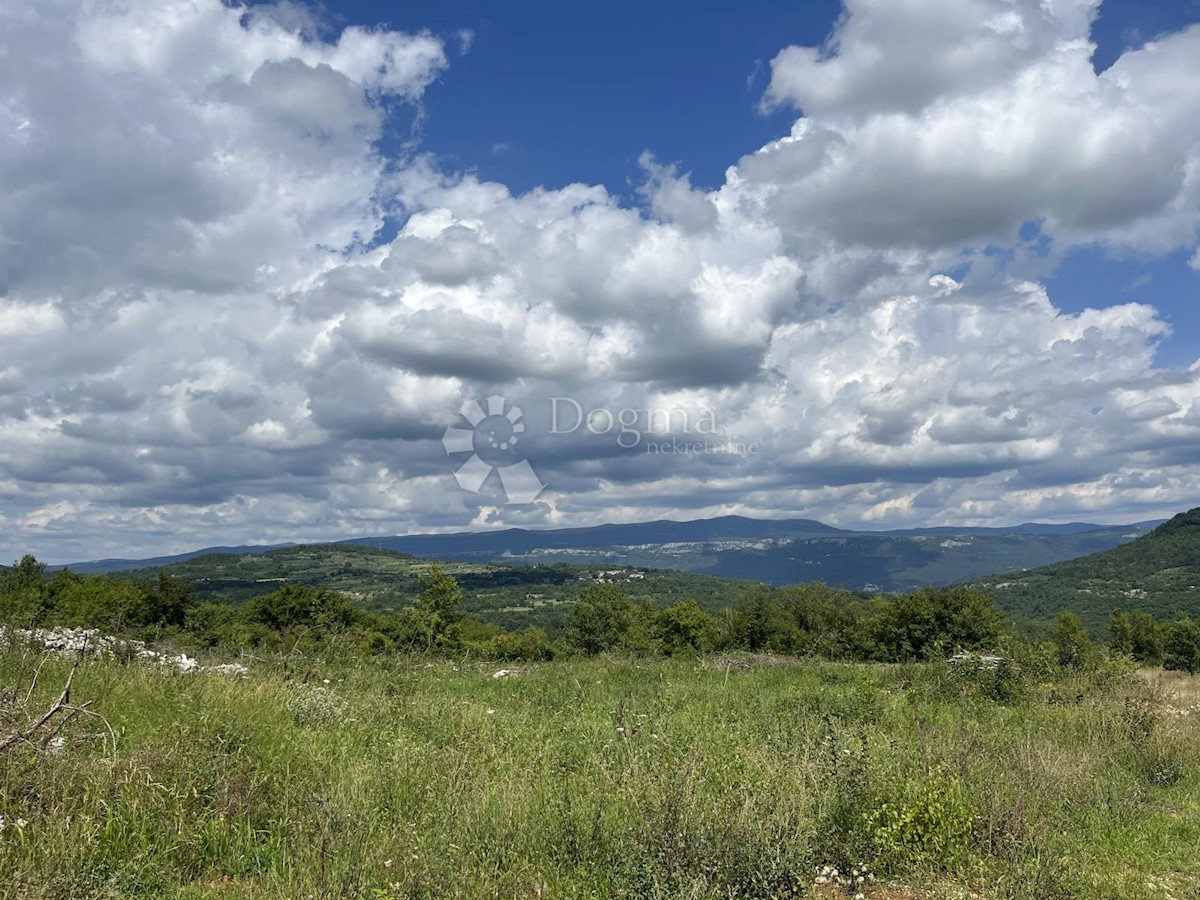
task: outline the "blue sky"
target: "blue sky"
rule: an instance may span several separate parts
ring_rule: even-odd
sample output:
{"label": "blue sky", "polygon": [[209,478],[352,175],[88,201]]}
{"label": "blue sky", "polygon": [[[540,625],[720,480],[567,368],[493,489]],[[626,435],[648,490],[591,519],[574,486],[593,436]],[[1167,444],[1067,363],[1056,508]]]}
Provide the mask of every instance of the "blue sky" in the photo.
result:
{"label": "blue sky", "polygon": [[802,4],[740,3],[735,17],[719,4],[652,4],[628,2],[568,4],[537,0],[512,4],[415,2],[402,4],[340,3],[329,9],[337,20],[362,24],[389,22],[400,29],[427,28],[444,35],[469,30],[475,39],[428,95],[428,103],[438,110],[423,125],[422,144],[456,164],[521,191],[537,186],[558,187],[576,181],[604,184],[614,192],[632,195],[631,183],[640,179],[637,156],[648,148],[664,161],[680,162],[699,186],[718,187],[726,167],[789,128],[790,114],[760,115],[756,105],[765,87],[769,60],[779,51],[780,41],[819,42],[825,37],[841,6],[826,0]]}
{"label": "blue sky", "polygon": [[[325,7],[330,23],[431,30],[441,36],[468,30],[474,36],[467,54],[458,49],[452,66],[426,96],[433,113],[422,126],[421,145],[445,157],[456,168],[473,168],[484,178],[499,181],[520,192],[537,186],[558,187],[577,181],[601,184],[632,197],[631,185],[641,181],[636,159],[645,149],[693,174],[693,183],[710,189],[720,185],[727,167],[788,130],[793,116],[787,109],[764,114],[758,106],[769,77],[768,64],[783,44],[822,44],[841,11],[841,3],[822,0],[789,3],[753,0],[733,4],[619,0],[581,4],[534,0],[500,3],[417,0],[401,3],[340,0]],[[1093,30],[1096,66],[1103,70],[1125,49],[1200,19],[1200,4],[1192,0],[1106,0]]]}
{"label": "blue sky", "polygon": [[[827,39],[842,3],[823,0],[789,3],[747,0],[738,4],[616,1],[600,4],[567,4],[545,0],[515,3],[411,2],[400,4],[350,0],[326,6],[329,23],[428,29],[439,35],[472,34],[468,49],[452,39],[453,65],[426,95],[430,113],[420,127],[419,148],[437,153],[449,168],[472,170],[517,192],[578,182],[602,184],[634,205],[642,175],[637,160],[644,150],[690,174],[695,185],[711,189],[721,185],[727,167],[788,130],[794,114],[789,110],[764,111],[759,103],[769,79],[769,62],[783,43],[818,45]],[[1164,366],[1190,365],[1200,353],[1200,273],[1189,267],[1186,252],[1160,257],[1115,257],[1102,247],[1072,249],[1060,266],[1036,276],[1044,279],[1058,305],[1066,311],[1131,302],[1152,303],[1173,326],[1173,335],[1161,342],[1156,362]],[[1106,0],[1093,29],[1096,69],[1106,69],[1123,51],[1200,20],[1199,0]],[[397,137],[408,140],[408,115],[397,117]]]}

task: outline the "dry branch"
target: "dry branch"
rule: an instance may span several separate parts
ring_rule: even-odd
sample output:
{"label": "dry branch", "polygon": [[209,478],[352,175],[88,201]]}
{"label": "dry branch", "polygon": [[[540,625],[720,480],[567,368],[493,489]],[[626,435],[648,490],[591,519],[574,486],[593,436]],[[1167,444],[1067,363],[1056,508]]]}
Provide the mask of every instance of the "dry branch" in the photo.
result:
{"label": "dry branch", "polygon": [[33,739],[58,716],[63,713],[67,713],[67,718],[46,737],[53,737],[69,719],[80,713],[95,715],[86,709],[92,701],[74,707],[70,701],[70,691],[76,668],[72,668],[60,696],[49,709],[22,728],[18,728],[10,734],[0,737],[0,753],[20,743],[33,743]]}

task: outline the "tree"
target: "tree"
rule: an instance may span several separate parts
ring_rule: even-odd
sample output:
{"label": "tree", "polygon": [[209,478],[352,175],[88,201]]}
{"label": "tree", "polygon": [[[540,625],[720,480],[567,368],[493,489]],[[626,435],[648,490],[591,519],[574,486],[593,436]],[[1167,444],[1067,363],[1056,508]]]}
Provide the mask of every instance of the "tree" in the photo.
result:
{"label": "tree", "polygon": [[1133,630],[1130,618],[1120,607],[1113,611],[1108,624],[1109,642],[1110,649],[1114,654],[1133,655]]}
{"label": "tree", "polygon": [[160,573],[156,582],[150,591],[148,599],[148,613],[151,620],[148,624],[180,627],[185,624],[189,611],[196,605],[197,599],[191,585],[187,580],[164,573]]}
{"label": "tree", "polygon": [[743,594],[736,598],[731,613],[723,620],[724,632],[724,644],[757,652],[794,653],[806,651],[810,645],[809,638],[798,625],[794,613],[779,592],[765,589],[757,589]]}
{"label": "tree", "polygon": [[994,607],[986,594],[961,587],[929,588],[891,598],[879,598],[871,603],[872,629],[877,659],[893,662],[926,658],[935,652],[951,653],[958,649],[986,649],[994,646],[1004,632],[1003,615]]}
{"label": "tree", "polygon": [[450,628],[460,617],[458,610],[463,596],[460,586],[453,576],[447,574],[439,563],[432,563],[427,572],[420,575],[419,580],[422,588],[417,600],[417,630],[424,632],[426,639],[426,651],[432,650],[435,645],[443,646],[449,643]]}
{"label": "tree", "polygon": [[112,580],[101,575],[88,575],[80,577],[54,579],[54,620],[59,624],[96,628],[111,634],[146,625],[147,613],[146,592],[142,585],[126,580]]}
{"label": "tree", "polygon": [[629,632],[633,617],[633,604],[622,589],[610,584],[590,585],[572,609],[568,627],[568,642],[577,649],[590,655],[613,650],[627,645]]}
{"label": "tree", "polygon": [[1078,616],[1072,612],[1064,611],[1055,617],[1051,632],[1051,640],[1056,649],[1059,665],[1068,668],[1085,669],[1094,657],[1095,649]]}
{"label": "tree", "polygon": [[1163,639],[1165,627],[1155,620],[1149,612],[1139,611],[1133,613],[1130,620],[1131,624],[1132,655],[1136,660],[1149,663],[1156,664],[1162,661],[1163,653]]}
{"label": "tree", "polygon": [[244,616],[247,623],[264,625],[281,633],[301,628],[317,636],[349,626],[354,622],[354,610],[341,593],[291,583],[271,593],[253,598],[246,604]]}
{"label": "tree", "polygon": [[1169,670],[1185,671],[1192,675],[1200,670],[1200,622],[1181,613],[1177,619],[1169,625],[1165,644],[1164,667]]}
{"label": "tree", "polygon": [[655,618],[653,631],[655,639],[666,653],[673,654],[685,652],[702,652],[712,649],[716,642],[717,635],[715,622],[693,599],[675,604],[658,612]]}
{"label": "tree", "polygon": [[26,626],[41,623],[49,610],[49,593],[45,572],[46,566],[31,555],[27,554],[9,570],[5,574],[0,586],[0,620]]}
{"label": "tree", "polygon": [[418,578],[422,588],[418,598],[417,607],[434,615],[449,619],[455,615],[463,597],[462,591],[456,579],[445,572],[441,564],[433,562],[426,573],[422,573]]}
{"label": "tree", "polygon": [[788,609],[802,634],[797,649],[805,649],[830,659],[870,658],[873,649],[861,623],[866,608],[855,596],[846,591],[830,587],[822,582],[785,587],[778,590],[777,595]]}
{"label": "tree", "polygon": [[20,561],[15,563],[7,578],[8,586],[18,590],[32,588],[44,589],[46,582],[46,564],[40,562],[33,555],[25,554]]}

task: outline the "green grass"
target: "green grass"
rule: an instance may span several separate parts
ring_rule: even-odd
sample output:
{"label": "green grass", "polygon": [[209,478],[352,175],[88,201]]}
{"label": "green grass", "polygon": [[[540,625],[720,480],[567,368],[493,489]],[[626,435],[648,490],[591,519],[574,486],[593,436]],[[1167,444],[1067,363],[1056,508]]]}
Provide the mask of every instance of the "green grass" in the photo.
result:
{"label": "green grass", "polygon": [[[426,897],[811,897],[817,867],[868,862],[880,880],[870,897],[1150,898],[1195,896],[1200,887],[1200,723],[1179,713],[1180,677],[1170,693],[1134,676],[1099,687],[1094,680],[1018,684],[1003,704],[992,700],[995,679],[934,666],[886,667],[758,659],[749,670],[684,660],[570,659],[494,679],[495,668],[413,658],[370,661],[292,659],[289,664],[261,659],[247,678],[172,673],[113,662],[84,662],[74,678],[73,702],[93,701],[118,736],[115,754],[100,720],[76,719],[65,733],[68,746],[56,755],[22,747],[0,756],[0,897],[377,898]],[[0,654],[0,690],[3,715],[17,717],[39,656],[14,648]],[[61,688],[69,666],[55,659],[44,665],[28,711],[46,710]],[[885,883],[913,892],[884,892]]]}

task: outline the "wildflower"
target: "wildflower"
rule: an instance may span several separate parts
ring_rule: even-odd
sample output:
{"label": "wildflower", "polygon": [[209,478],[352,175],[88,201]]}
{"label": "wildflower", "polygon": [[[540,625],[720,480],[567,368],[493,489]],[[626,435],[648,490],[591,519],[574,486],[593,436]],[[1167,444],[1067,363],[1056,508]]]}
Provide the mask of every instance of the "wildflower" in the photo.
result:
{"label": "wildflower", "polygon": [[28,822],[22,818],[18,818],[16,821],[16,824],[19,829],[23,829],[28,826]]}
{"label": "wildflower", "polygon": [[345,704],[328,688],[318,685],[300,687],[287,704],[288,710],[298,724],[325,724],[336,721],[347,721]]}
{"label": "wildflower", "polygon": [[491,715],[495,714],[495,709],[491,708],[489,708],[485,711],[487,715]]}
{"label": "wildflower", "polygon": [[218,674],[238,675],[243,676],[248,674],[248,670],[246,666],[236,663],[227,663],[214,666],[208,667],[208,671]]}

